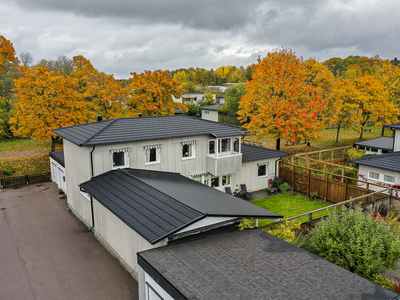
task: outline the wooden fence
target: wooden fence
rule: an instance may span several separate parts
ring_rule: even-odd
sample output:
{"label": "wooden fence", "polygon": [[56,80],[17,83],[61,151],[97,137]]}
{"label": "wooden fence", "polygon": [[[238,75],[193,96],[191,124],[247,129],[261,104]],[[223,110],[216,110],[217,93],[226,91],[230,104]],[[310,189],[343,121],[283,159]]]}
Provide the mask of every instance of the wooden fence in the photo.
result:
{"label": "wooden fence", "polygon": [[51,173],[49,172],[47,173],[21,176],[19,177],[15,177],[1,178],[1,187],[4,188],[19,186],[32,184],[33,183],[41,182],[50,181],[51,177]]}
{"label": "wooden fence", "polygon": [[357,197],[338,203],[309,212],[266,225],[259,227],[260,228],[265,228],[274,226],[280,224],[306,216],[309,216],[309,221],[301,224],[302,229],[314,227],[313,226],[317,223],[324,218],[326,218],[326,216],[318,218],[317,219],[313,218],[313,214],[317,213],[321,211],[332,209],[338,206],[347,205],[353,207],[356,205],[361,204],[363,207],[373,211],[378,204],[384,202],[389,206],[395,203],[400,204],[400,198],[396,195],[400,195],[400,190],[391,188],[386,188],[386,189]]}
{"label": "wooden fence", "polygon": [[344,146],[346,147],[341,147],[335,148],[316,151],[297,154],[292,155],[292,157],[294,157],[306,159],[311,159],[321,161],[325,161],[333,163],[336,162],[340,162],[345,161],[345,156],[346,150],[353,147],[351,146]]}
{"label": "wooden fence", "polygon": [[[308,195],[317,193],[318,197],[336,203],[342,202],[350,198],[354,198],[374,192],[378,189],[385,189],[382,186],[357,179],[327,172],[316,169],[305,167],[283,162],[279,162],[279,177],[285,178],[288,183],[297,191]],[[371,201],[371,199],[365,199],[365,201]],[[371,189],[376,186],[378,188]]]}

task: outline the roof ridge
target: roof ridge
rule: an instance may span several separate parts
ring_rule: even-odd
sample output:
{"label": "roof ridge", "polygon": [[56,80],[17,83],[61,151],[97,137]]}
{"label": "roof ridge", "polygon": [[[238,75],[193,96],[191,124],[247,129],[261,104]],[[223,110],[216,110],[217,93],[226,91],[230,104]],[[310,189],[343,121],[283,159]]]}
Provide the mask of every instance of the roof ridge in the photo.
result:
{"label": "roof ridge", "polygon": [[[106,120],[104,121],[109,121],[109,124],[108,124],[102,128],[102,129],[98,131],[90,137],[83,143],[82,142],[82,146],[83,146],[89,143],[91,139],[92,140],[95,137],[101,133],[107,128],[119,120],[118,118],[114,118],[116,119]],[[94,123],[96,123],[95,121]]]}

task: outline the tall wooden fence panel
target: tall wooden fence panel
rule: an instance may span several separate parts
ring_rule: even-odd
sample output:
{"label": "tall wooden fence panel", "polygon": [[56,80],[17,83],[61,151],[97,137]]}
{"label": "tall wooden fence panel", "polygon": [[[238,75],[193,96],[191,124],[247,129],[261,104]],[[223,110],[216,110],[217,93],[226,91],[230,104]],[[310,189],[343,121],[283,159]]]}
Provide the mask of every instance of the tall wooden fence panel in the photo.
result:
{"label": "tall wooden fence panel", "polygon": [[[355,198],[361,196],[374,192],[371,188],[372,186],[376,186],[383,190],[385,188],[376,184],[370,183],[356,179],[347,177],[341,175],[333,174],[305,167],[297,166],[282,162],[279,162],[279,177],[283,177],[296,191],[307,194],[313,194],[317,193],[318,197],[336,203],[342,202],[351,198]],[[371,201],[370,197],[366,197],[363,203]],[[358,186],[358,182],[364,183],[365,187]],[[356,185],[350,183],[355,181]],[[341,178],[335,180],[331,178]],[[317,174],[323,174],[321,175],[315,175]]]}

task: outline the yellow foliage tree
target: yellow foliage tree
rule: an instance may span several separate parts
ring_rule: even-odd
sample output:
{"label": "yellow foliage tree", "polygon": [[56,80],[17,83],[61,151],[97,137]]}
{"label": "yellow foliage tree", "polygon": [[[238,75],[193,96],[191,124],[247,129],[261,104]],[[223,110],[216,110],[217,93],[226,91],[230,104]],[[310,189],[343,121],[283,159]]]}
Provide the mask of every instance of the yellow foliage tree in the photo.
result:
{"label": "yellow foliage tree", "polygon": [[134,73],[136,72],[131,73],[130,84],[128,84],[127,89],[128,96],[125,100],[125,108],[130,115],[136,115],[141,112],[145,116],[166,115],[173,114],[175,110],[179,109],[185,112],[188,110],[185,105],[173,101],[172,95],[179,99],[181,91],[180,84],[170,77],[168,72],[159,70],[155,71],[146,71],[140,74]]}
{"label": "yellow foliage tree", "polygon": [[78,83],[74,78],[61,76],[48,71],[47,67],[31,67],[23,66],[19,68],[22,76],[14,81],[15,85],[14,89],[18,102],[14,105],[15,109],[15,115],[10,121],[12,131],[17,136],[30,137],[36,140],[52,139],[52,152],[55,148],[55,136],[50,130],[61,127],[85,123],[95,119],[95,116],[88,111],[86,102],[78,91]]}
{"label": "yellow foliage tree", "polygon": [[123,111],[123,104],[126,92],[122,87],[122,85],[116,81],[112,75],[105,74],[104,72],[99,72],[92,66],[91,62],[82,56],[74,56],[73,61],[74,71],[71,75],[78,80],[80,90],[84,98],[88,103],[91,109],[97,113],[100,113],[106,119],[122,117],[125,115]]}

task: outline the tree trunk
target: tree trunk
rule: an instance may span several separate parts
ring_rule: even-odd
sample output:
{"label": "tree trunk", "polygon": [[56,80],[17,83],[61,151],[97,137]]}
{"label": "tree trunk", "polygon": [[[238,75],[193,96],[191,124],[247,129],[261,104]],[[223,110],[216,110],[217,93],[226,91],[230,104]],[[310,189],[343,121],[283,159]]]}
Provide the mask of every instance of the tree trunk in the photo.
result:
{"label": "tree trunk", "polygon": [[336,143],[338,143],[340,130],[341,126],[339,125],[338,124],[337,130]]}
{"label": "tree trunk", "polygon": [[381,135],[384,136],[384,132],[385,128],[386,127],[382,126],[382,131]]}
{"label": "tree trunk", "polygon": [[364,126],[363,124],[362,126],[360,136],[359,138],[362,139],[363,138]]}
{"label": "tree trunk", "polygon": [[280,139],[279,137],[276,141],[276,150],[280,150]]}
{"label": "tree trunk", "polygon": [[55,152],[55,138],[53,137],[50,139],[52,140],[51,147],[51,152]]}

